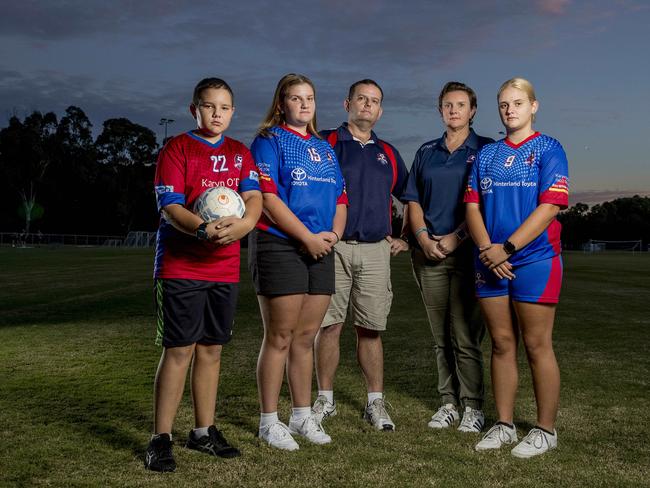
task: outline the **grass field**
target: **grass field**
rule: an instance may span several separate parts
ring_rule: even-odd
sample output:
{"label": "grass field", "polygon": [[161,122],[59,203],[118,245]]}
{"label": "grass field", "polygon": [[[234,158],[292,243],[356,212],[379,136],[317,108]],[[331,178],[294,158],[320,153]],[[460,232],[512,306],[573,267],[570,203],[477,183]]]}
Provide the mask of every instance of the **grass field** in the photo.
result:
{"label": "grass field", "polygon": [[[406,255],[393,261],[394,305],[385,339],[386,392],[398,430],[392,434],[375,432],[359,418],[365,399],[364,386],[355,362],[353,333],[348,328],[343,339],[342,360],[335,389],[340,413],[325,425],[335,442],[322,448],[303,443],[298,453],[275,452],[256,440],[258,417],[255,366],[262,334],[259,313],[247,272],[242,275],[242,290],[233,341],[224,352],[217,423],[245,455],[225,462],[180,447],[192,424],[191,404],[186,394],[175,427],[177,473],[162,475],[144,471],[142,461],[151,426],[152,382],[160,352],[153,344],[154,332],[151,285],[152,251],[89,249],[4,249],[0,250],[0,486],[158,486],[294,486],[298,487],[359,486],[518,487],[561,486],[573,487],[650,486],[650,417],[648,413],[650,361],[650,255],[596,255],[568,254],[565,259],[566,280],[556,322],[555,343],[562,376],[558,450],[530,461],[514,459],[507,450],[477,454],[472,450],[478,435],[432,431],[425,425],[438,404],[434,394],[435,375],[431,336]],[[529,374],[524,360],[515,420],[521,435],[532,425],[535,410]],[[290,407],[285,387],[280,408],[280,417],[287,421]],[[488,387],[486,410],[488,424],[494,420],[494,407]],[[487,364],[488,338],[484,344]]]}

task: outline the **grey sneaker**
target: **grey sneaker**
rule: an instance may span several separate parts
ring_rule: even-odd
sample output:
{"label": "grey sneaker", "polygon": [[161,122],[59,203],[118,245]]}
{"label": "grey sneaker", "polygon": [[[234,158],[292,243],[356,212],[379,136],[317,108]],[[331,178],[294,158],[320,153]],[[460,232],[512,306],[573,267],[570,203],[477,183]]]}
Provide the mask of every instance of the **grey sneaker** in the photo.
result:
{"label": "grey sneaker", "polygon": [[434,429],[442,429],[447,428],[453,425],[457,422],[459,418],[459,414],[454,404],[449,403],[440,407],[436,413],[432,417],[427,426]]}
{"label": "grey sneaker", "polygon": [[363,414],[363,418],[378,430],[391,432],[395,430],[395,426],[386,409],[386,402],[382,399],[375,399],[372,403],[368,404]]}
{"label": "grey sneaker", "polygon": [[511,427],[502,423],[496,423],[493,427],[489,429],[480,442],[476,444],[475,449],[477,451],[495,449],[499,449],[505,444],[511,444],[518,441],[518,439],[515,426]]}
{"label": "grey sneaker", "polygon": [[557,447],[557,433],[554,429],[553,435],[548,433],[539,428],[535,427],[529,431],[529,432],[524,438],[516,447],[512,449],[511,454],[516,457],[521,458],[530,458],[544,453]]}
{"label": "grey sneaker", "polygon": [[476,433],[481,432],[484,426],[484,415],[482,411],[477,409],[473,409],[467,405],[458,429],[459,431],[464,432],[469,432]]}
{"label": "grey sneaker", "polygon": [[332,440],[330,436],[324,432],[321,424],[315,415],[307,415],[309,416],[297,420],[291,417],[289,424],[289,430],[291,434],[303,436],[312,443],[321,445],[330,443]]}
{"label": "grey sneaker", "polygon": [[291,435],[289,428],[283,423],[278,421],[264,427],[260,427],[258,436],[262,440],[269,444],[272,447],[284,450],[293,451],[299,449],[299,445],[295,441]]}
{"label": "grey sneaker", "polygon": [[317,419],[319,423],[330,417],[337,416],[336,402],[329,402],[324,395],[319,395],[316,399],[312,407],[312,413]]}

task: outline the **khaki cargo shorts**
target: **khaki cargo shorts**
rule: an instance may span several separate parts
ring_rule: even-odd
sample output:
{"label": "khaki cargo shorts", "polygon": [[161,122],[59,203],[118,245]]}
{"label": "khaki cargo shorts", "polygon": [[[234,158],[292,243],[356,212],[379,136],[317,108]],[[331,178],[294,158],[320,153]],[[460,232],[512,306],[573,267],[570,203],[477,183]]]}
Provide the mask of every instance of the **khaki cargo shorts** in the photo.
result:
{"label": "khaki cargo shorts", "polygon": [[385,240],[374,243],[363,243],[355,241],[341,241],[335,245],[335,286],[336,290],[322,324],[322,328],[345,322],[347,318],[350,323],[367,329],[381,331],[385,330],[393,296],[390,277],[390,243]]}

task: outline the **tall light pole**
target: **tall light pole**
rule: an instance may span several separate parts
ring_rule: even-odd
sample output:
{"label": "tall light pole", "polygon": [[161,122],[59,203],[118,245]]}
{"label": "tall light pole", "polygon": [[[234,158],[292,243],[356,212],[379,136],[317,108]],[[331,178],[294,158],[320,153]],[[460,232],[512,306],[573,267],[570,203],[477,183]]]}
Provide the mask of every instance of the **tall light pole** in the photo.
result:
{"label": "tall light pole", "polygon": [[161,117],[159,124],[159,125],[164,126],[164,135],[163,144],[167,137],[167,129],[168,125],[174,122],[174,119],[162,118]]}

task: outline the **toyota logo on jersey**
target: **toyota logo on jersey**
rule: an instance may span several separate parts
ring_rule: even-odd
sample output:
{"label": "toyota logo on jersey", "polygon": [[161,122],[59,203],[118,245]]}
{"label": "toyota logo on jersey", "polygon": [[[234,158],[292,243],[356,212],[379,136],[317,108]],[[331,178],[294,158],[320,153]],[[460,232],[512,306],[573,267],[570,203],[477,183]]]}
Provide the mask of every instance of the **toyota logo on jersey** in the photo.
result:
{"label": "toyota logo on jersey", "polygon": [[486,177],[481,180],[480,185],[482,190],[486,190],[490,188],[492,186],[492,182],[491,178]]}
{"label": "toyota logo on jersey", "polygon": [[291,173],[292,179],[296,181],[301,181],[305,179],[306,177],[306,172],[301,168],[296,168],[291,171]]}

